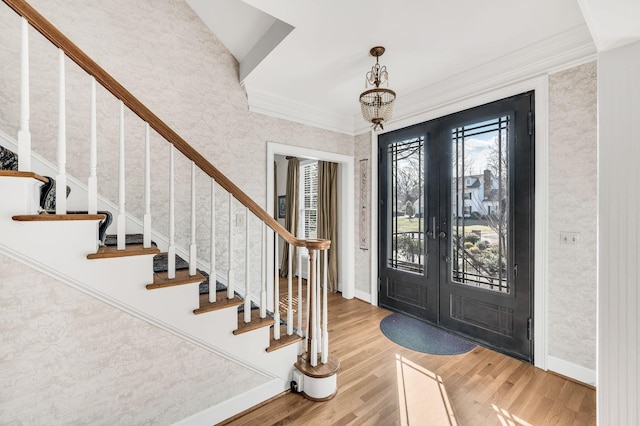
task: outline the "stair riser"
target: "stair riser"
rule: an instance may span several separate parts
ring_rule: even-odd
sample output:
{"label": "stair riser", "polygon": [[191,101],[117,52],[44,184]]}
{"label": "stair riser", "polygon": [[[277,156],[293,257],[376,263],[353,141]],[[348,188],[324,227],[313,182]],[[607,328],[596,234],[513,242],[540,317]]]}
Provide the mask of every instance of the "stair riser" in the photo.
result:
{"label": "stair riser", "polygon": [[44,183],[35,179],[14,177],[3,177],[1,178],[0,191],[0,217],[5,218],[11,218],[11,216],[18,214],[34,214],[38,213],[40,188]]}

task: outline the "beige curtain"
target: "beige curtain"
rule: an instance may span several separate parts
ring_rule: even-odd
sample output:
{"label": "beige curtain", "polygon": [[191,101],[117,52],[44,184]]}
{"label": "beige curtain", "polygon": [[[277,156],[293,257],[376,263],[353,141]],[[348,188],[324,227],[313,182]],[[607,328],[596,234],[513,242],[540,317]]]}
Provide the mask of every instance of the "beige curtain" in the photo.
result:
{"label": "beige curtain", "polygon": [[[297,235],[298,219],[299,174],[299,160],[293,156],[288,159],[288,164],[286,188],[286,205],[285,228],[294,235]],[[284,252],[282,258],[280,269],[280,276],[285,277],[289,274],[288,266],[289,254],[289,244],[285,242],[284,247]],[[295,273],[297,264],[297,258],[296,249],[294,246],[292,263],[293,273]]]}
{"label": "beige curtain", "polygon": [[[337,228],[338,211],[337,194],[337,164],[328,162],[318,161],[318,217],[317,215],[318,226],[317,230],[318,238],[331,240],[331,247],[328,252],[327,290],[333,293],[337,292],[338,251]],[[324,274],[324,263],[321,257],[320,261],[321,269],[321,274]]]}

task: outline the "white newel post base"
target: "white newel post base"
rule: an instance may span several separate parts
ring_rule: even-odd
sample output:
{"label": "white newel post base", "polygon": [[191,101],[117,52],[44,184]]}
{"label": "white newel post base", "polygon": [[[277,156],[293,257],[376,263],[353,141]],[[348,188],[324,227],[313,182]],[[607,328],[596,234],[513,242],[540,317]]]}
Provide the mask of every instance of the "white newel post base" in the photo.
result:
{"label": "white newel post base", "polygon": [[328,355],[328,360],[326,364],[319,363],[315,368],[311,365],[306,357],[307,353],[299,356],[295,365],[294,380],[297,376],[299,381],[302,377],[302,383],[298,383],[298,390],[306,398],[315,401],[324,401],[332,399],[337,393],[337,375],[340,365],[339,361],[331,354]]}

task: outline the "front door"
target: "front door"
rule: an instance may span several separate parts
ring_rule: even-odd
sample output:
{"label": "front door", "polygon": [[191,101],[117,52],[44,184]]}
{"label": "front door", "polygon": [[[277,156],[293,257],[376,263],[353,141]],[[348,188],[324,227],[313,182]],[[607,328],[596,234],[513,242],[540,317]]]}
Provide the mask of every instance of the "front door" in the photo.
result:
{"label": "front door", "polygon": [[379,254],[380,305],[431,322],[507,354],[532,362],[533,346],[531,339],[533,282],[533,93],[527,93],[379,136],[380,249]]}

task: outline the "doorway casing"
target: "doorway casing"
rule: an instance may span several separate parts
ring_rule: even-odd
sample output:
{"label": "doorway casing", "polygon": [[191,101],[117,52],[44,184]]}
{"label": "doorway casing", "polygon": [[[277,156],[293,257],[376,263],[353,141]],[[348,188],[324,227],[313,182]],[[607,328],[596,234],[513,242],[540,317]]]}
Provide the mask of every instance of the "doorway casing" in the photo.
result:
{"label": "doorway casing", "polygon": [[[354,190],[354,157],[347,155],[328,152],[272,142],[267,142],[267,167],[266,192],[267,196],[266,211],[273,216],[274,212],[274,203],[268,200],[274,200],[274,163],[276,155],[293,156],[314,160],[338,163],[338,198],[340,205],[338,223],[338,239],[339,255],[338,278],[338,289],[342,292],[342,296],[347,299],[353,298],[355,289],[354,278],[355,271],[354,266],[355,257]],[[267,240],[267,259],[273,259],[273,233],[269,232]],[[267,289],[273,289],[274,272],[271,265],[271,272],[267,278]],[[267,294],[267,300],[273,301],[273,294]]]}

